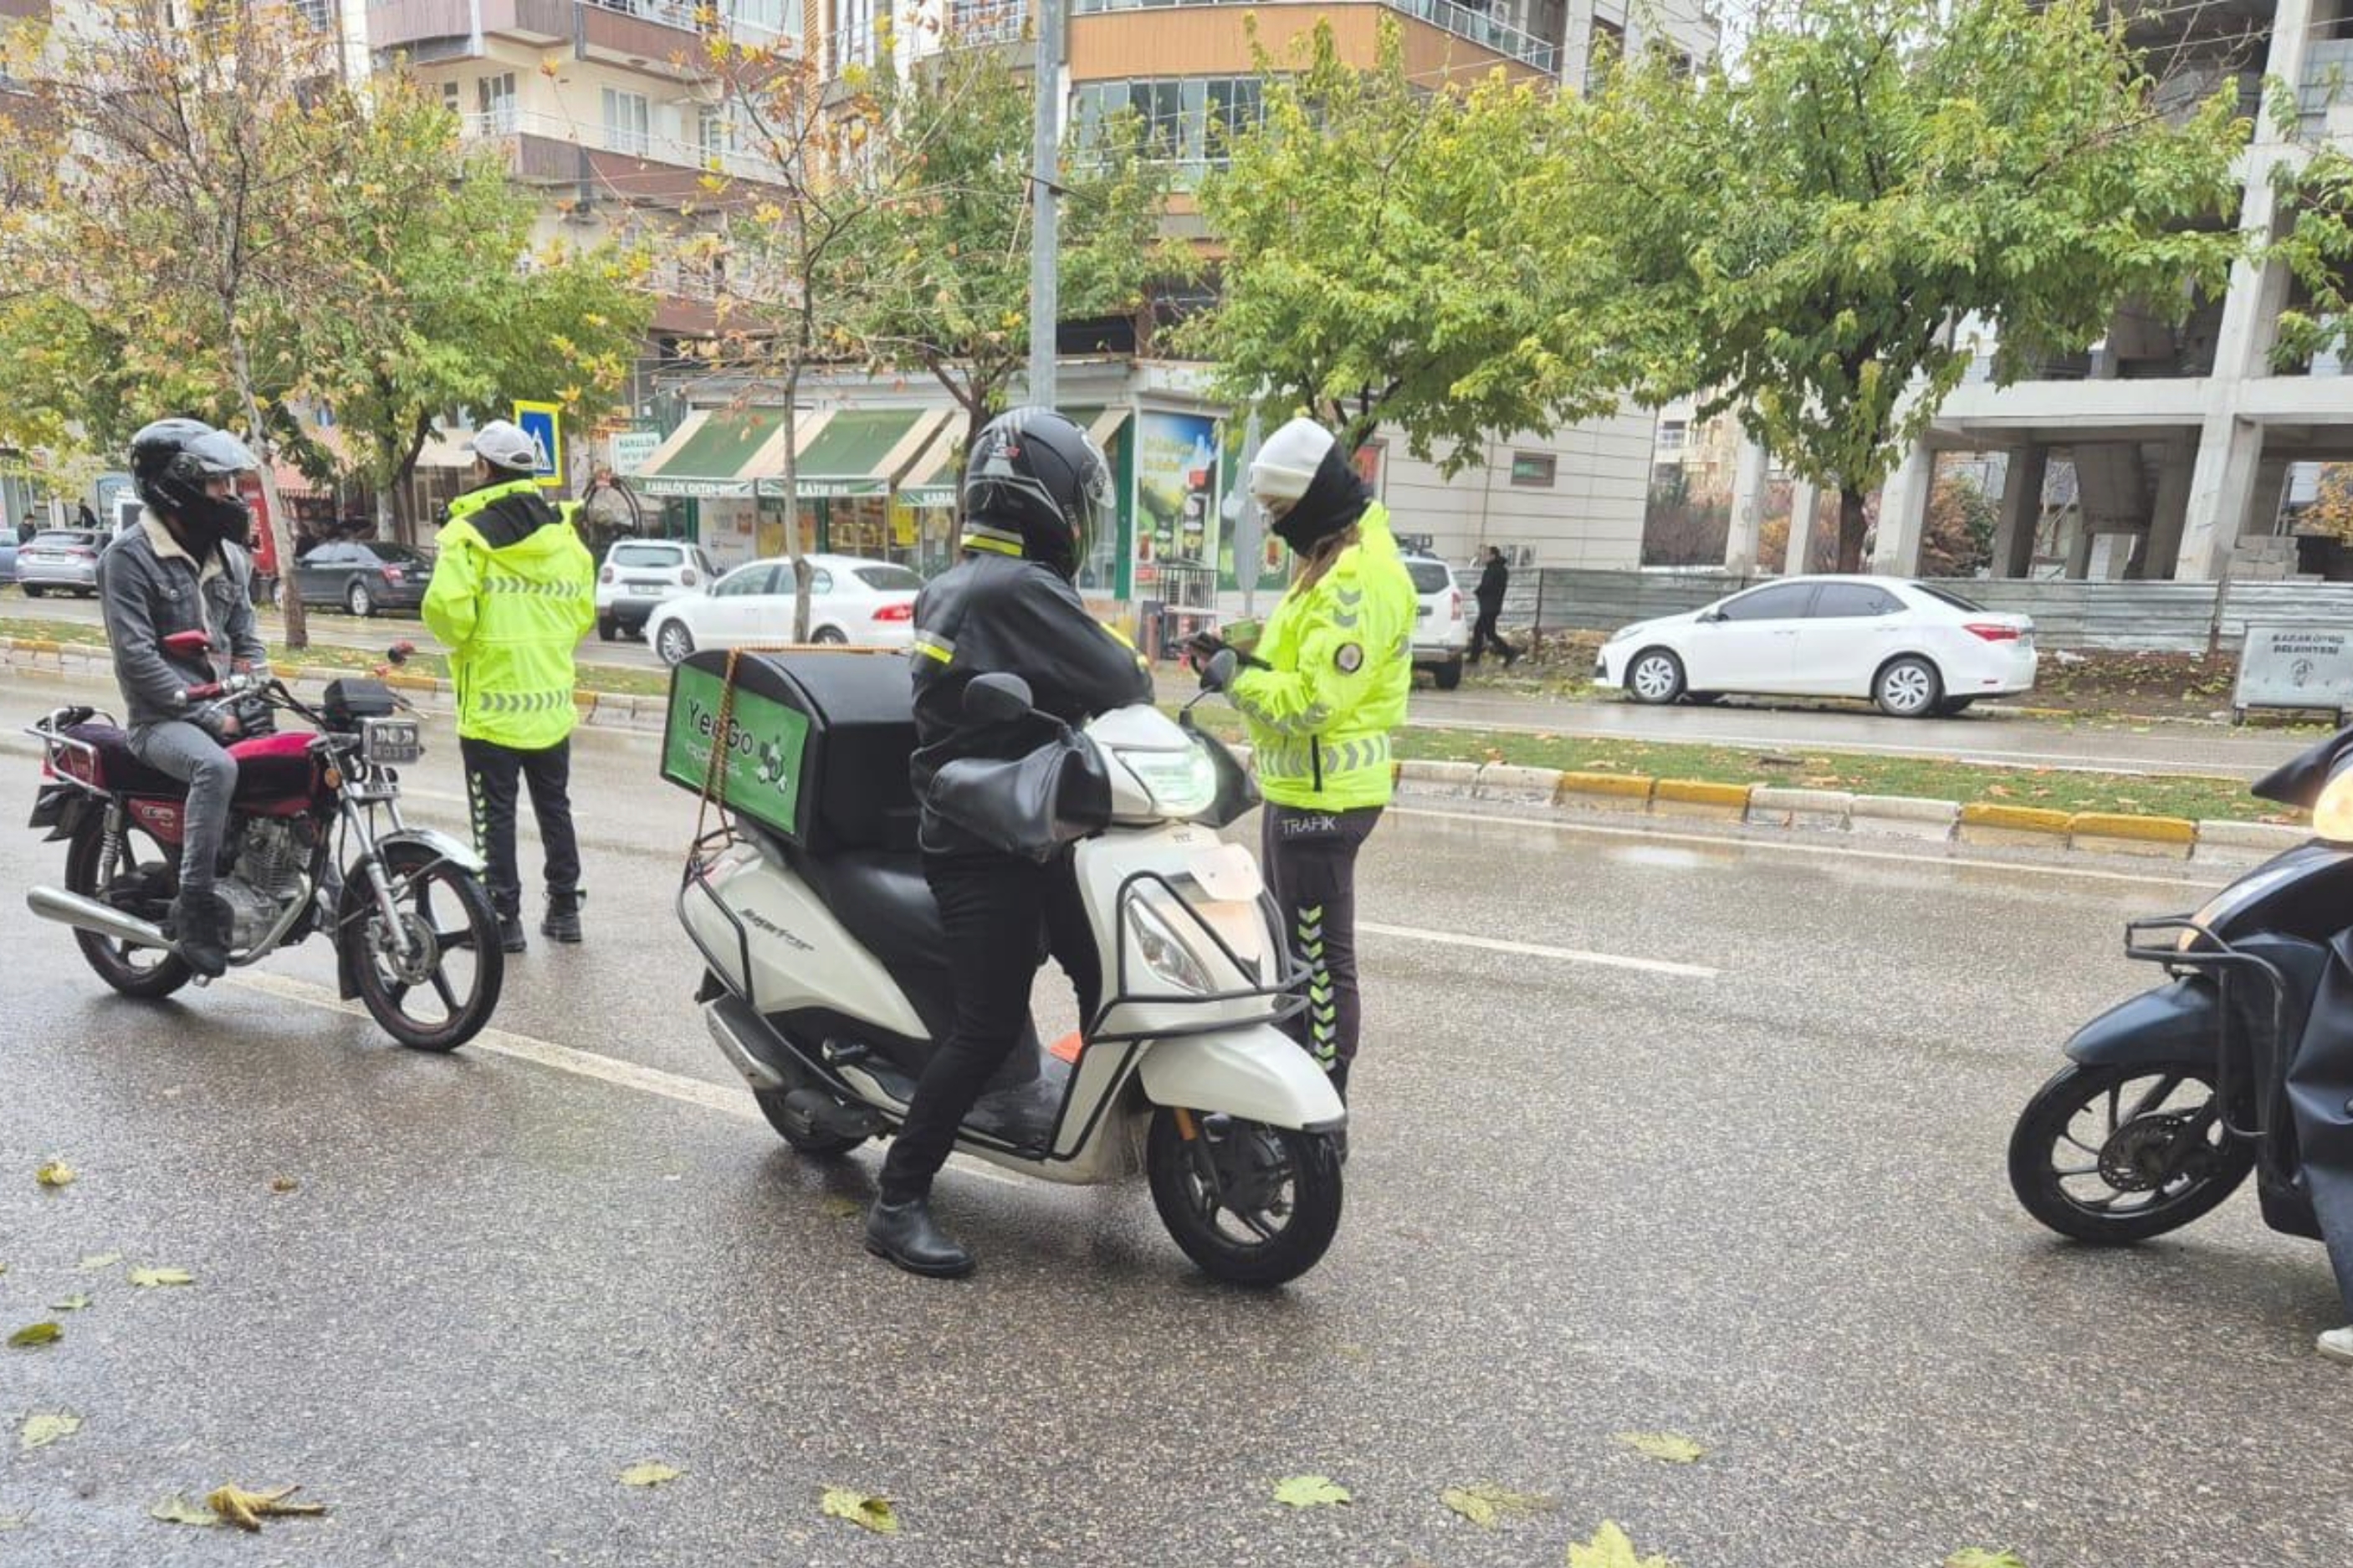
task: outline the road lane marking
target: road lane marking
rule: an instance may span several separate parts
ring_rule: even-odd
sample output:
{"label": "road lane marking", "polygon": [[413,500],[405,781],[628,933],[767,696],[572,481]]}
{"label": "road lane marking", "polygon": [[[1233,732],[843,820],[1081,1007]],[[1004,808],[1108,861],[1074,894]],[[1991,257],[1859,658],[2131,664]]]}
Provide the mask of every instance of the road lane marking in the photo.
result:
{"label": "road lane marking", "polygon": [[[461,1049],[501,1056],[763,1124],[766,1120],[750,1097],[749,1090],[666,1071],[487,1026]],[[271,973],[255,973],[228,976],[225,984],[373,1022],[363,1005],[346,1001],[330,988]],[[1022,1179],[963,1154],[955,1153],[950,1162],[963,1173],[1006,1184],[1027,1184]]]}
{"label": "road lane marking", "polygon": [[1439,944],[1688,978],[1705,979],[1720,978],[1722,972],[1713,967],[1551,946],[1361,921],[1356,924],[1359,932]]}

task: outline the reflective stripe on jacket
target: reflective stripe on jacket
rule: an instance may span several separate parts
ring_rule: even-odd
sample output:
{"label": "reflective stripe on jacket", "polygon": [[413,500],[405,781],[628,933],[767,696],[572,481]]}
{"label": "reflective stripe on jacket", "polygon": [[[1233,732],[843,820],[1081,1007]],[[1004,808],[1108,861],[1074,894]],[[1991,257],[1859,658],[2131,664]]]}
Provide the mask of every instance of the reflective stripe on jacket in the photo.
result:
{"label": "reflective stripe on jacket", "polygon": [[1360,519],[1361,542],[1347,548],[1313,588],[1293,587],[1271,616],[1253,655],[1269,668],[1242,669],[1226,693],[1247,721],[1261,789],[1267,799],[1293,807],[1345,810],[1388,805],[1393,791],[1389,732],[1404,721],[1411,681],[1411,640],[1419,599],[1398,555],[1385,508],[1376,503]]}
{"label": "reflective stripe on jacket", "polygon": [[574,651],[595,623],[595,563],[575,531],[544,500],[533,481],[525,479],[473,491],[452,502],[421,610],[429,630],[448,646],[460,735],[525,752],[547,749],[565,740],[575,725]]}

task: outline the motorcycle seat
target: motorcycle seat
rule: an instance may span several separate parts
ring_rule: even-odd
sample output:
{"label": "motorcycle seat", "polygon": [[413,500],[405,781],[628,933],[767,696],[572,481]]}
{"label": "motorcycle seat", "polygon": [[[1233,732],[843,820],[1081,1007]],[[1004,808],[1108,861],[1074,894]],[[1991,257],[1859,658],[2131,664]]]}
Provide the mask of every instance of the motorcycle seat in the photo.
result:
{"label": "motorcycle seat", "polygon": [[[234,798],[239,805],[307,794],[312,765],[308,751],[310,737],[300,732],[258,736],[235,742],[227,749],[238,764],[238,778]],[[84,780],[118,794],[145,797],[184,798],[187,789],[185,782],[143,762],[131,750],[126,731],[111,724],[87,722],[64,729],[63,733],[94,747],[98,760],[98,777]],[[79,777],[79,754],[66,753],[65,763]]]}

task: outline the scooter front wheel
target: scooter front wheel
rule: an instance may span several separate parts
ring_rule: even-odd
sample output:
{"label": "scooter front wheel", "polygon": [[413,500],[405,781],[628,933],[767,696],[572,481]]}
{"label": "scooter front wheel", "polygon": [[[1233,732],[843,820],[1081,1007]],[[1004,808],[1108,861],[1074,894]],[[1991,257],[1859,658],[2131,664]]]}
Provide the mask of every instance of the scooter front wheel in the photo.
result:
{"label": "scooter front wheel", "polygon": [[1240,1119],[1165,1106],[1155,1111],[1146,1142],[1147,1174],[1156,1208],[1175,1241],[1206,1273],[1227,1283],[1258,1287],[1281,1286],[1304,1274],[1321,1259],[1335,1235],[1342,1212],[1342,1172],[1335,1136],[1270,1126]]}
{"label": "scooter front wheel", "polygon": [[2184,1065],[2161,1068],[2069,1065],[2046,1082],[2021,1114],[2009,1150],[2009,1173],[2015,1194],[2032,1217],[2062,1235],[2094,1245],[2126,1245],[2172,1231],[2209,1213],[2225,1200],[2253,1168],[2253,1147],[2222,1128],[2211,1068]]}

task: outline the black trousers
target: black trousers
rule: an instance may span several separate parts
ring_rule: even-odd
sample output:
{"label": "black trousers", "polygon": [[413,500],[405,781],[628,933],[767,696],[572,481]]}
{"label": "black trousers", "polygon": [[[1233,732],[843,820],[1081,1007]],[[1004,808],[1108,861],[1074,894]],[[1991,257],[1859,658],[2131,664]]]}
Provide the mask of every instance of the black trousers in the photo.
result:
{"label": "black trousers", "polygon": [[1491,647],[1508,662],[1516,657],[1516,651],[1502,639],[1496,627],[1501,605],[1491,608],[1482,604],[1474,623],[1468,652],[1470,663],[1480,662],[1484,648]]}
{"label": "black trousers", "polygon": [[568,794],[569,740],[542,751],[518,751],[477,739],[460,739],[461,755],[465,765],[476,848],[487,864],[486,886],[501,917],[519,917],[522,900],[514,836],[519,782],[527,784],[543,848],[545,888],[551,896],[577,892],[581,868]]}
{"label": "black trousers", "polygon": [[940,909],[955,985],[955,1016],[950,1035],[928,1061],[903,1124],[892,1143],[880,1177],[880,1194],[885,1202],[902,1203],[923,1196],[953,1148],[956,1131],[992,1077],[1026,1033],[1035,977],[1041,963],[1040,937],[1078,993],[1083,1027],[1092,1024],[1101,999],[1101,963],[1076,884],[1072,858],[1067,852],[1044,864],[997,854],[925,857],[924,874]]}
{"label": "black trousers", "polygon": [[1293,948],[1309,971],[1308,1008],[1288,1023],[1288,1029],[1328,1071],[1345,1068],[1356,1052],[1362,1026],[1356,936],[1355,867],[1358,853],[1383,814],[1379,806],[1343,812],[1306,810],[1269,803],[1264,809],[1261,858],[1269,888],[1282,914]]}

